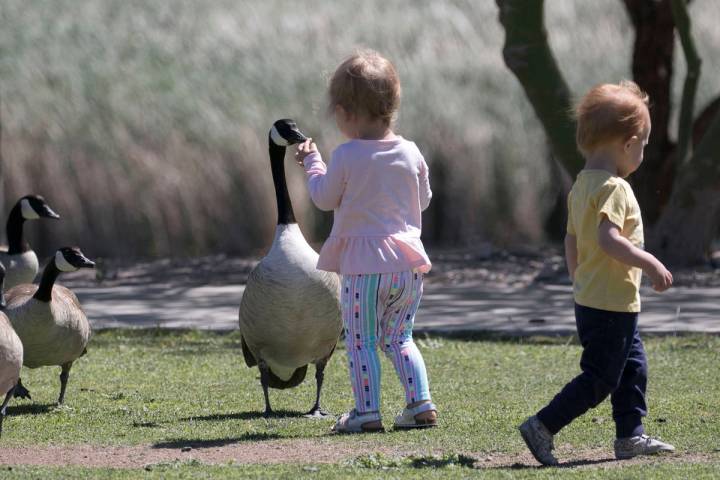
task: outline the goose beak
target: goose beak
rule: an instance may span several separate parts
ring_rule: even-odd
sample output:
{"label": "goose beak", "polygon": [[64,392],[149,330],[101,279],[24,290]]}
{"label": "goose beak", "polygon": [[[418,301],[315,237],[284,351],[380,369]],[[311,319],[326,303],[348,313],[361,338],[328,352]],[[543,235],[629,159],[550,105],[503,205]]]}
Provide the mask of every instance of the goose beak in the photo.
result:
{"label": "goose beak", "polygon": [[46,218],[55,219],[59,219],[60,217],[61,216],[54,211],[48,206],[44,204],[42,211],[40,212],[40,216]]}
{"label": "goose beak", "polygon": [[80,263],[76,266],[79,268],[88,268],[92,269],[95,268],[95,262],[94,262],[83,256],[80,260]]}
{"label": "goose beak", "polygon": [[290,133],[289,138],[287,138],[289,145],[298,144],[304,142],[307,138],[306,136],[295,127],[295,128],[290,131]]}

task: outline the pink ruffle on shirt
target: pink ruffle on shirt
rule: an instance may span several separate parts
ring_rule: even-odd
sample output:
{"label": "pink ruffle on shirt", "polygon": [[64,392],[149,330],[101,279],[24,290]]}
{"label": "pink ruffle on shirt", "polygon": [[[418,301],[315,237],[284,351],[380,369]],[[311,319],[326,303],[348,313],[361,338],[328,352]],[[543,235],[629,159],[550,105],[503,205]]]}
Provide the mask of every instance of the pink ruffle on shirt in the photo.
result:
{"label": "pink ruffle on shirt", "polygon": [[399,237],[399,236],[373,237],[329,237],[326,241],[321,250],[317,268],[323,270],[337,272],[344,274],[359,274],[366,273],[369,268],[375,273],[388,273],[415,270],[424,273],[430,271],[431,263],[425,251],[420,238]]}
{"label": "pink ruffle on shirt", "polygon": [[421,228],[421,213],[429,204],[432,194],[430,189],[428,167],[415,144],[400,137],[389,140],[352,140],[340,146],[334,151],[329,166],[324,163],[319,153],[309,154],[304,161],[310,194],[317,207],[323,210],[334,210],[334,222],[332,231],[321,250],[318,269],[345,274],[389,273],[411,270],[429,272],[431,265],[420,238]]}

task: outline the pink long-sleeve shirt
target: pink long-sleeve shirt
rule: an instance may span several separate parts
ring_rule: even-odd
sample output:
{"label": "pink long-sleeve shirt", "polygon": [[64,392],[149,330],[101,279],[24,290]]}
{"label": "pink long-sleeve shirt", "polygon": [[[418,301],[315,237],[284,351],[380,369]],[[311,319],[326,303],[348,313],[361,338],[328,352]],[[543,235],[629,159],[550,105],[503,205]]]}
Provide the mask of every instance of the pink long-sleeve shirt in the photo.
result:
{"label": "pink long-sleeve shirt", "polygon": [[430,187],[428,166],[414,142],[398,137],[388,140],[370,140],[354,139],[339,146],[333,153],[329,167],[324,163],[319,153],[315,152],[305,158],[304,163],[311,199],[320,210],[334,210],[334,224],[330,235],[321,250],[317,267],[322,270],[346,274],[388,273],[415,270],[426,272],[432,267],[421,240],[421,211],[428,207],[432,194]]}

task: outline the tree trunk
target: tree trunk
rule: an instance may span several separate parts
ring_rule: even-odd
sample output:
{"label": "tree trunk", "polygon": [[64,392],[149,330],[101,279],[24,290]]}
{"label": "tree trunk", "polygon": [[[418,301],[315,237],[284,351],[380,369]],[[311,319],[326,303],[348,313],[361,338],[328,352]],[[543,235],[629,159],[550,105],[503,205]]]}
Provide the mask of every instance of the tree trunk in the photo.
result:
{"label": "tree trunk", "polygon": [[650,1],[646,0],[623,0],[635,31],[635,39],[632,63],[633,80],[650,95],[651,109],[652,133],[645,154],[644,164],[630,179],[643,212],[643,217],[647,224],[651,225],[655,223],[671,194],[676,171],[676,159],[673,153],[675,145],[669,140],[669,125],[671,114],[671,84],[673,72],[674,37],[675,27],[671,6],[671,0]]}
{"label": "tree trunk", "polygon": [[[712,103],[699,118],[692,130],[683,124],[684,151],[688,152],[689,132],[693,132],[695,151],[685,165],[681,167],[674,153],[675,147],[669,139],[670,102],[675,24],[670,0],[624,0],[636,31],[633,61],[634,80],[651,96],[651,115],[653,130],[643,166],[633,176],[632,181],[648,227],[648,244],[651,251],[670,264],[690,264],[704,261],[709,246],[720,225],[720,115],[718,101]],[[517,77],[543,126],[557,160],[573,175],[581,168],[583,162],[575,146],[574,123],[568,115],[570,107],[570,93],[549,47],[543,20],[543,0],[496,0],[500,10],[500,21],[507,32],[503,52],[506,65]],[[683,108],[685,121],[690,122],[695,88],[699,71],[699,58],[692,58],[684,95]],[[689,19],[684,18],[684,52],[692,54]],[[684,10],[684,4],[676,2],[674,7]],[[697,141],[700,131],[707,129],[701,140]]]}
{"label": "tree trunk", "polygon": [[698,116],[694,123],[692,133],[692,138],[693,150],[700,143],[706,132],[716,115],[720,114],[720,97],[717,97],[706,106]]}
{"label": "tree trunk", "polygon": [[671,198],[651,235],[650,249],[664,261],[674,265],[689,265],[707,262],[708,247],[717,233],[720,226],[720,113],[716,113],[687,165],[680,172]]}
{"label": "tree trunk", "polygon": [[503,51],[504,61],[520,82],[538,118],[541,122],[551,145],[553,153],[561,165],[574,177],[582,168],[584,162],[576,147],[575,138],[575,124],[570,115],[572,105],[570,91],[558,67],[548,43],[543,14],[544,6],[543,0],[497,0],[499,11],[499,19],[505,30],[506,36]]}

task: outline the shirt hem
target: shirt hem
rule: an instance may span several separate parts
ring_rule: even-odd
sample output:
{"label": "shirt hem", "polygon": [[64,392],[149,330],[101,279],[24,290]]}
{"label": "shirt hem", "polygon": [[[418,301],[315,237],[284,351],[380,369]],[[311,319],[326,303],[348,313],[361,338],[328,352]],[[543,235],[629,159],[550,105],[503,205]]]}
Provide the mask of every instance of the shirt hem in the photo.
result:
{"label": "shirt hem", "polygon": [[432,263],[421,260],[420,261],[402,265],[397,265],[389,266],[386,268],[378,268],[367,270],[364,269],[348,271],[341,268],[329,265],[321,265],[319,262],[316,269],[336,273],[342,275],[378,274],[393,273],[417,270],[424,274],[429,272],[432,267]]}
{"label": "shirt hem", "polygon": [[581,306],[602,310],[621,313],[641,313],[641,305],[634,303],[630,305],[616,305],[606,304],[584,301],[574,296],[575,303]]}

